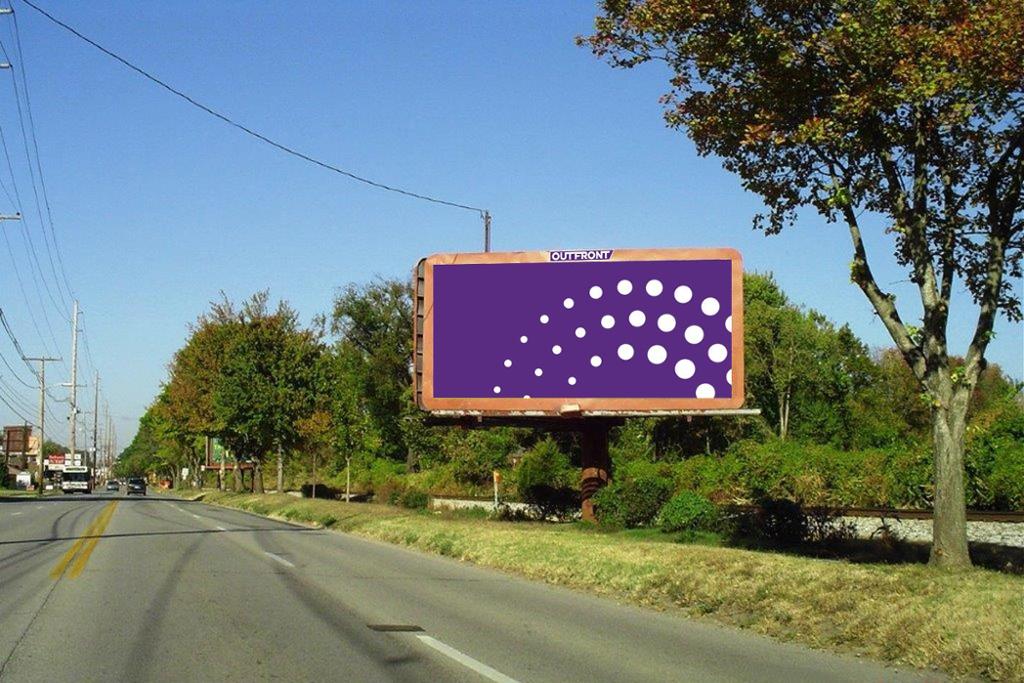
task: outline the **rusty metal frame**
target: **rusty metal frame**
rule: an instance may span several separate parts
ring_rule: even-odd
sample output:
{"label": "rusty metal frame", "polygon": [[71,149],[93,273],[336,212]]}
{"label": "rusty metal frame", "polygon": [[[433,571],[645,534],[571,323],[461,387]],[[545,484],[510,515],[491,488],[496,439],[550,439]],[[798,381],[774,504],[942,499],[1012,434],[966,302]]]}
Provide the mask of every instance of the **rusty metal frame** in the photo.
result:
{"label": "rusty metal frame", "polygon": [[488,397],[472,398],[438,398],[433,395],[433,267],[444,264],[518,263],[549,263],[549,251],[436,254],[420,261],[413,272],[414,312],[414,378],[416,405],[438,418],[456,422],[468,418],[538,418],[551,417],[570,418],[597,417],[713,415],[755,415],[760,411],[742,409],[744,401],[744,354],[743,277],[742,256],[732,248],[683,248],[679,249],[613,249],[610,261],[696,260],[727,260],[731,262],[732,290],[732,396],[728,398],[603,398],[597,397],[529,398]]}

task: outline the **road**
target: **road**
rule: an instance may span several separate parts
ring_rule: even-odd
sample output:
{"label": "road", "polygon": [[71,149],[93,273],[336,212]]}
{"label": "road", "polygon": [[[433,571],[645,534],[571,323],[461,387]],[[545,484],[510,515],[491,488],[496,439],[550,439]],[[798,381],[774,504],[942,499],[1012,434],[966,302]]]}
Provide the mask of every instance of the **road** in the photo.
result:
{"label": "road", "polygon": [[164,498],[96,495],[0,500],[0,680],[7,681],[601,681],[897,681],[940,680],[938,675],[896,670],[860,660],[821,653],[734,630],[624,606],[606,600],[338,533],[314,530],[207,505]]}

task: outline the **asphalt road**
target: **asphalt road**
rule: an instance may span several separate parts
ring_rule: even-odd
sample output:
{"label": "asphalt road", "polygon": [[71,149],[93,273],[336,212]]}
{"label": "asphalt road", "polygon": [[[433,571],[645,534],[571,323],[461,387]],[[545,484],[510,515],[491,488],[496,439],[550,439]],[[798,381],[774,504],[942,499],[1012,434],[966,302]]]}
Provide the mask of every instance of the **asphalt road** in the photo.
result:
{"label": "asphalt road", "polygon": [[852,658],[830,655],[724,628],[618,605],[609,601],[334,532],[312,530],[225,509],[164,498],[94,494],[90,496],[0,500],[0,681],[486,681],[881,681],[940,680],[938,675],[896,670]]}

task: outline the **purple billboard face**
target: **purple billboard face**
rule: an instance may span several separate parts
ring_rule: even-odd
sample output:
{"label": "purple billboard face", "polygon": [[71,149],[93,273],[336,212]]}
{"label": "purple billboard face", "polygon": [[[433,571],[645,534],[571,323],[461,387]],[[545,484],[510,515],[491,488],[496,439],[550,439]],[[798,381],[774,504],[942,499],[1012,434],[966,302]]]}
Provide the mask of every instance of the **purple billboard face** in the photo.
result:
{"label": "purple billboard face", "polygon": [[720,250],[607,250],[434,256],[426,262],[423,292],[424,325],[421,405],[429,410],[562,413],[568,410],[633,412],[734,407],[742,405],[742,269],[737,252]]}

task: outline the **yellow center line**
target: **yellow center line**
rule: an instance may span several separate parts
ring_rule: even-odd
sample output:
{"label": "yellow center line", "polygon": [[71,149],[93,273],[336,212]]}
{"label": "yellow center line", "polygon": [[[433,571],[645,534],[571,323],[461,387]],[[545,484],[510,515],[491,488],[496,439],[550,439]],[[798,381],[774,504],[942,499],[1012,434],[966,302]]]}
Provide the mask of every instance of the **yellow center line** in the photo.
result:
{"label": "yellow center line", "polygon": [[54,579],[60,578],[82,548],[85,547],[85,552],[78,556],[78,560],[71,569],[70,578],[74,578],[80,574],[93,550],[98,539],[104,531],[112,516],[117,505],[117,501],[111,501],[93,521],[82,536],[78,538],[50,573],[50,577]]}

